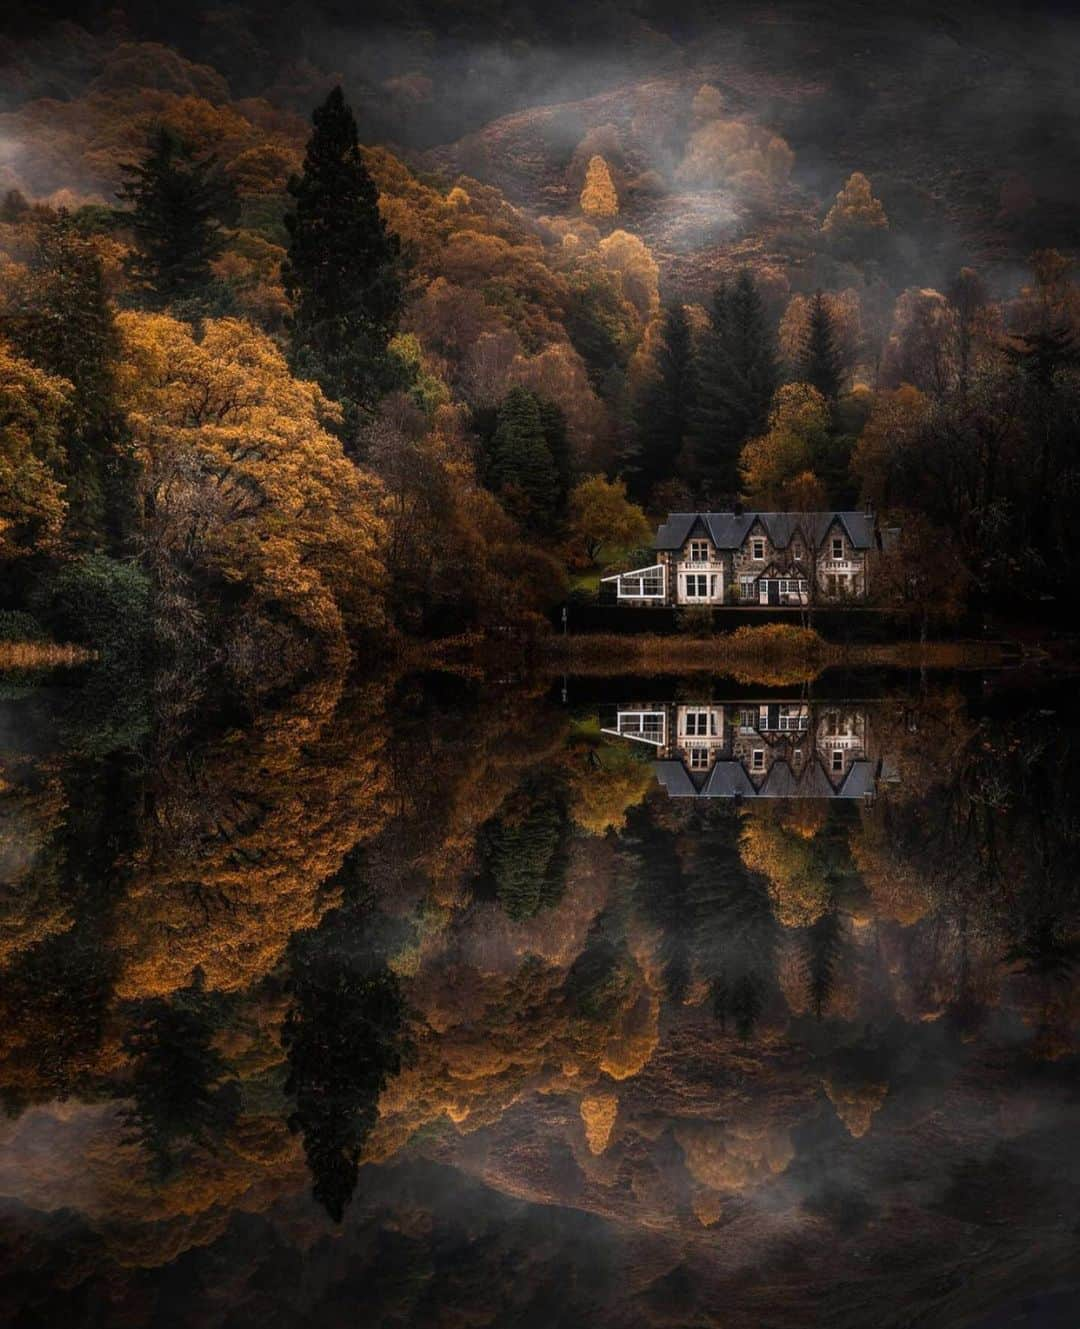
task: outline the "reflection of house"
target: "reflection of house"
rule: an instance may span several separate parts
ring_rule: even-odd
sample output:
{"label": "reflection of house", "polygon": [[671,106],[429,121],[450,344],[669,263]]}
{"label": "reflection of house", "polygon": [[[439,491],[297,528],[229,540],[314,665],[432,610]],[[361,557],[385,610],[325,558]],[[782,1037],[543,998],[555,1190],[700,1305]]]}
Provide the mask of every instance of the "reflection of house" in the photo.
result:
{"label": "reflection of house", "polygon": [[747,604],[779,606],[866,599],[871,552],[882,545],[873,513],[842,511],[805,512],[673,513],[658,530],[654,543],[656,563],[606,578],[621,603],[640,606]]}
{"label": "reflection of house", "polygon": [[655,749],[657,778],[671,796],[774,798],[864,798],[873,796],[883,763],[872,750],[871,724],[865,707],[843,703],[816,704],[803,701],[767,701],[763,702],[632,704],[617,709],[613,725],[602,727],[605,734],[646,744]]}

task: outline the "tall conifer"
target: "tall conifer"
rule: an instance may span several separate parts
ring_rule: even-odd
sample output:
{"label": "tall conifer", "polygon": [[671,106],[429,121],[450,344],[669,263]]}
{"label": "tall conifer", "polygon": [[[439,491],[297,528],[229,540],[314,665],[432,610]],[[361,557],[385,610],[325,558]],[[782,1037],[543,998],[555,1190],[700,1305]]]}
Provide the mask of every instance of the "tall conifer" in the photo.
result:
{"label": "tall conifer", "polygon": [[289,191],[295,201],[295,210],[286,220],[291,238],[282,280],[295,305],[292,326],[292,361],[297,374],[315,378],[329,395],[345,404],[349,433],[394,379],[394,366],[387,350],[403,300],[401,248],[398,237],[388,230],[379,212],[377,188],[361,156],[355,119],[338,86],[313,114],[313,132],[308,143],[301,175],[290,180]]}
{"label": "tall conifer", "polygon": [[815,293],[810,305],[807,330],[799,366],[799,379],[817,388],[828,402],[835,402],[839,394],[843,378],[842,365],[831,314],[820,290]]}
{"label": "tall conifer", "polygon": [[675,304],[664,315],[663,335],[656,356],[655,372],[639,398],[636,409],[637,443],[632,476],[632,488],[636,498],[645,501],[656,484],[673,477],[693,440],[697,412],[698,388],[692,335],[684,307]]}

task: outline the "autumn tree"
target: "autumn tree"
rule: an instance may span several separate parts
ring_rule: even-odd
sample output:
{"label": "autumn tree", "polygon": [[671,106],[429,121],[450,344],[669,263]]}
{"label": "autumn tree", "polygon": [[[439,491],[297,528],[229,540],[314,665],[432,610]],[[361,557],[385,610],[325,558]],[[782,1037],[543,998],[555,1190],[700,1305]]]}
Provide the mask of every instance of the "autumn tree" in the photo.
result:
{"label": "autumn tree", "polygon": [[212,156],[199,157],[170,129],[163,126],[153,134],[143,159],[121,166],[125,179],[118,196],[131,207],[127,217],[136,244],[127,262],[128,273],[150,306],[159,309],[178,301],[203,295],[212,280],[211,264],[225,246],[224,226],[233,214],[233,192]]}
{"label": "autumn tree", "polygon": [[580,540],[590,562],[595,564],[605,548],[611,552],[632,550],[647,543],[652,530],[641,508],[628,499],[625,480],[608,481],[603,475],[590,475],[581,480],[570,494],[568,530],[571,538]]}
{"label": "autumn tree", "polygon": [[294,380],[277,345],[249,325],[235,320],[208,320],[197,337],[190,326],[163,315],[124,313],[118,321],[122,341],[121,398],[129,416],[140,466],[140,490],[145,512],[145,554],[158,586],[164,631],[201,633],[209,623],[218,627],[239,593],[247,611],[300,627],[326,650],[344,650],[346,628],[361,636],[374,634],[384,623],[384,567],[381,550],[380,487],[374,477],[350,464],[327,427],[341,416],[315,384]]}
{"label": "autumn tree", "polygon": [[834,402],[839,395],[843,380],[843,369],[831,312],[820,289],[810,302],[805,337],[799,358],[798,373],[799,379],[815,388],[827,402]]}
{"label": "autumn tree", "polygon": [[692,333],[685,308],[676,304],[665,312],[651,371],[638,396],[635,407],[636,445],[631,485],[635,497],[643,501],[647,499],[654,486],[674,475],[681,456],[692,445],[697,419],[698,385]]}
{"label": "autumn tree", "polygon": [[346,436],[354,435],[358,420],[394,381],[394,366],[387,349],[403,302],[401,245],[380,216],[378,191],[361,155],[355,119],[338,86],[313,114],[314,130],[308,142],[302,173],[288,183],[296,208],[287,218],[290,242],[282,279],[294,305],[291,337],[293,366],[303,377],[314,377],[328,395],[344,404]]}
{"label": "autumn tree", "polygon": [[830,416],[826,401],[817,389],[807,383],[792,383],[780,388],[775,397],[766,433],[747,443],[742,452],[740,467],[744,490],[752,505],[763,508],[812,510],[823,505],[825,494],[816,475],[828,450],[830,434]]}
{"label": "autumn tree", "polygon": [[838,194],[822,226],[823,233],[833,238],[862,241],[888,230],[888,220],[882,203],[873,194],[870,180],[860,172],[852,173]]}
{"label": "autumn tree", "polygon": [[83,547],[102,547],[117,553],[134,526],[134,473],[127,428],[117,395],[116,378],[120,347],[113,308],[107,296],[101,258],[93,244],[81,238],[69,220],[63,219],[38,228],[35,254],[23,277],[15,282],[0,321],[22,353],[47,372],[68,381],[73,387],[65,416],[67,540]]}
{"label": "autumn tree", "polygon": [[876,558],[870,574],[870,592],[884,604],[909,610],[918,620],[921,640],[926,640],[931,620],[954,621],[963,611],[971,578],[956,540],[950,531],[937,527],[920,512],[896,512],[895,518],[899,531],[895,541]]}
{"label": "autumn tree", "polygon": [[593,155],[589,162],[580,198],[581,211],[590,217],[605,218],[615,216],[619,210],[618,196],[607,163],[601,155]]}
{"label": "autumn tree", "polygon": [[698,441],[695,453],[695,475],[711,494],[729,496],[738,491],[738,455],[743,442],[764,430],[779,377],[774,338],[757,285],[748,269],[741,269],[732,285],[722,284],[714,293],[710,315],[710,324],[698,363]]}
{"label": "autumn tree", "polygon": [[0,339],[0,560],[5,562],[56,549],[66,513],[63,478],[66,464],[62,425],[72,395],[71,385],[16,354]]}

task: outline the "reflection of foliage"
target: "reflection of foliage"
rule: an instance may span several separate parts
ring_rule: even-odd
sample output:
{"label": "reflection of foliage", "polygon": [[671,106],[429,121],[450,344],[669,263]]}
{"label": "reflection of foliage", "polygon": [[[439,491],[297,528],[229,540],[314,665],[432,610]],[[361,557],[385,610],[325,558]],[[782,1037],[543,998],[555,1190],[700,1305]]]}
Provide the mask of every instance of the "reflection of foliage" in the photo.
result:
{"label": "reflection of foliage", "polygon": [[565,887],[570,831],[562,789],[539,775],[533,775],[503,804],[496,816],[481,829],[476,842],[482,877],[490,883],[510,918],[519,921],[529,918],[560,900]]}
{"label": "reflection of foliage", "polygon": [[204,991],[200,972],[194,984],[173,994],[170,999],[153,998],[134,1004],[131,1022],[122,1046],[133,1061],[133,1105],[125,1114],[136,1138],[149,1155],[156,1175],[164,1180],[182,1166],[181,1146],[186,1144],[215,1152],[215,1143],[235,1120],[240,1108],[239,1086],[229,1077],[227,1063],[211,1042],[220,1016],[220,1002]]}

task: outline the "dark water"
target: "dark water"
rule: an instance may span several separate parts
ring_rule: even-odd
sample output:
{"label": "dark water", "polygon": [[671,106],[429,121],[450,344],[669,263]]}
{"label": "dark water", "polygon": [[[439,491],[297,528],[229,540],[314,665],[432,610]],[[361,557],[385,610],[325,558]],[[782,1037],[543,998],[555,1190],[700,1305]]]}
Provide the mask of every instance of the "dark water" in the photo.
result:
{"label": "dark water", "polygon": [[700,1326],[1062,1326],[1080,1323],[1080,985],[1080,705],[1071,679],[835,677],[786,689],[718,679],[476,683],[444,676],[356,686],[328,679],[256,707],[94,677],[5,690],[0,705],[0,1323],[15,1326]]}

